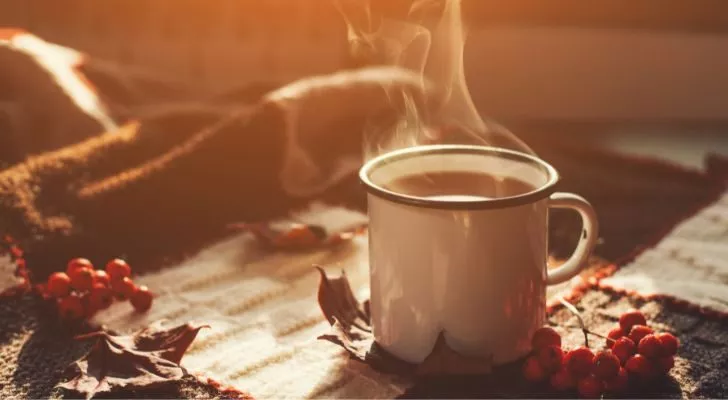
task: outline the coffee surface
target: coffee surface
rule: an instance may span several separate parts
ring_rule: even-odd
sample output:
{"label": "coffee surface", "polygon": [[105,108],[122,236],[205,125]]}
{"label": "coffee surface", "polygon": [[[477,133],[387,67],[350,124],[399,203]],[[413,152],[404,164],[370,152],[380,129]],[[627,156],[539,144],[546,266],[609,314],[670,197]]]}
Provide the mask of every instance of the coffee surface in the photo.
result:
{"label": "coffee surface", "polygon": [[384,186],[387,190],[412,196],[441,200],[454,201],[472,201],[517,196],[533,191],[535,187],[518,179],[507,177],[501,177],[489,174],[477,172],[449,172],[423,173],[409,175],[393,180]]}

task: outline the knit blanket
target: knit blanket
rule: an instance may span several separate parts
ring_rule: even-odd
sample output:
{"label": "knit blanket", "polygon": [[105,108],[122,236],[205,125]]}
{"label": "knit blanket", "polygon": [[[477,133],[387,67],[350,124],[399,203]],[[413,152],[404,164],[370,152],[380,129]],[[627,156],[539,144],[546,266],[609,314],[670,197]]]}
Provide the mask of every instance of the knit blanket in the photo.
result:
{"label": "knit blanket", "polygon": [[[0,84],[19,94],[6,102],[0,122],[0,227],[22,245],[32,281],[41,281],[79,254],[98,262],[122,255],[133,265],[140,281],[159,294],[148,314],[133,313],[127,304],[118,304],[94,317],[108,329],[124,333],[162,318],[174,322],[198,321],[212,326],[200,334],[181,362],[191,374],[180,382],[150,391],[118,391],[112,397],[228,397],[227,385],[258,398],[524,397],[551,395],[541,389],[526,386],[512,370],[497,371],[487,376],[418,380],[377,371],[353,359],[337,345],[316,339],[329,329],[315,299],[320,277],[314,264],[333,274],[344,269],[359,299],[368,298],[367,237],[359,235],[343,247],[282,254],[262,248],[249,233],[231,233],[225,226],[235,222],[286,220],[320,224],[333,231],[365,223],[364,196],[353,176],[345,177],[319,196],[291,196],[279,186],[291,109],[269,99],[274,87],[241,88],[225,94],[200,94],[145,75],[137,75],[40,40],[16,30],[0,34],[0,55],[10,62],[0,64]],[[564,178],[559,189],[578,193],[591,200],[601,220],[601,240],[592,263],[579,278],[550,290],[550,300],[562,295],[576,303],[594,331],[605,333],[623,309],[637,306],[664,330],[676,333],[683,343],[671,379],[632,395],[640,397],[726,397],[728,359],[724,265],[726,225],[725,164],[715,157],[701,173],[658,161],[621,156],[600,150],[553,143],[535,133],[520,134],[540,156],[554,165]],[[0,300],[0,393],[4,399],[75,396],[56,388],[62,369],[89,349],[40,307],[41,300],[32,295],[5,291]],[[332,136],[341,129],[362,130],[366,118],[394,110],[341,110],[335,107],[348,89],[340,89],[324,102],[306,103],[307,112],[331,111],[326,119],[306,120],[324,140],[339,139],[330,152],[349,152],[361,138]],[[550,231],[554,259],[570,253],[580,231],[574,215],[554,212]],[[8,259],[0,259],[0,290],[17,284]],[[562,327],[574,325],[573,316],[554,303],[548,317]],[[341,75],[364,88],[372,102],[371,76]],[[411,84],[407,75],[379,75],[404,87]],[[579,344],[580,332],[564,330],[566,344]],[[62,67],[48,68],[43,62],[52,56]]]}

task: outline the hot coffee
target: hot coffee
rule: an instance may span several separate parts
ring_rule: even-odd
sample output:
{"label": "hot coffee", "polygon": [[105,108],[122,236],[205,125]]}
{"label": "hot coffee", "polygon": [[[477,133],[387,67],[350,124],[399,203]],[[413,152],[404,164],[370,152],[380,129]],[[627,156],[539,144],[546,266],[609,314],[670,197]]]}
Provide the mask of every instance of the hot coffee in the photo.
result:
{"label": "hot coffee", "polygon": [[536,188],[523,181],[514,178],[497,176],[479,172],[457,171],[444,171],[446,172],[423,173],[408,175],[396,179],[383,186],[388,190],[412,196],[432,199],[454,201],[472,201],[517,196],[534,191]]}

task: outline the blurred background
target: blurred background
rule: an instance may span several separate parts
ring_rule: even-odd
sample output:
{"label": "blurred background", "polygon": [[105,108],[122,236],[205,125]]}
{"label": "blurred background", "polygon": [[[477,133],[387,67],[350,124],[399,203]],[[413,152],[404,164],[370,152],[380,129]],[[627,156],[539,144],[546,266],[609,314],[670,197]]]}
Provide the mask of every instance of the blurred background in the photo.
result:
{"label": "blurred background", "polygon": [[[465,68],[471,93],[478,109],[514,130],[540,131],[560,140],[587,141],[633,153],[663,156],[688,165],[699,166],[706,151],[728,154],[728,3],[724,0],[463,0],[464,17],[469,33],[465,53]],[[269,82],[280,84],[308,75],[334,71],[350,65],[345,24],[331,1],[325,0],[0,0],[0,26],[23,28],[47,40],[135,69],[182,82],[203,91],[217,91],[236,85]],[[412,0],[372,0],[379,12],[396,14]]]}

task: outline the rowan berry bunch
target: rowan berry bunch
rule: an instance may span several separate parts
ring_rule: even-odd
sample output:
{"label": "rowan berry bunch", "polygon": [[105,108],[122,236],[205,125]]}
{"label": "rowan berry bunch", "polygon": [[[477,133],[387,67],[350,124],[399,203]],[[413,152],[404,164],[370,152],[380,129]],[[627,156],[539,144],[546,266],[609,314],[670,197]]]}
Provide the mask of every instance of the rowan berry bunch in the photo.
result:
{"label": "rowan berry bunch", "polygon": [[647,326],[647,322],[643,314],[635,310],[630,310],[620,317],[618,326],[607,334],[605,348],[596,352],[585,346],[566,351],[562,348],[561,337],[553,328],[545,327],[539,328],[532,337],[532,352],[523,365],[523,376],[530,382],[548,382],[552,388],[560,391],[577,390],[579,396],[586,398],[599,398],[603,393],[617,394],[624,393],[632,382],[652,380],[667,373],[674,365],[674,358],[679,345],[678,339],[670,333],[655,333]]}
{"label": "rowan berry bunch", "polygon": [[619,326],[610,331],[606,340],[606,347],[611,349],[631,376],[644,380],[649,380],[668,373],[674,365],[674,358],[679,346],[679,340],[670,333],[657,333],[647,326],[647,322],[643,314],[636,310],[631,310],[621,316],[619,320]]}
{"label": "rowan berry bunch", "polygon": [[69,262],[65,272],[56,272],[50,275],[46,283],[40,287],[42,295],[47,299],[55,301],[60,315],[63,319],[72,320],[89,319],[98,312],[111,306],[114,301],[128,300],[137,312],[144,312],[150,309],[153,301],[153,295],[145,285],[137,286],[131,278],[132,269],[123,259],[115,259],[108,262],[104,270],[94,268],[93,264],[86,258],[75,258]]}

